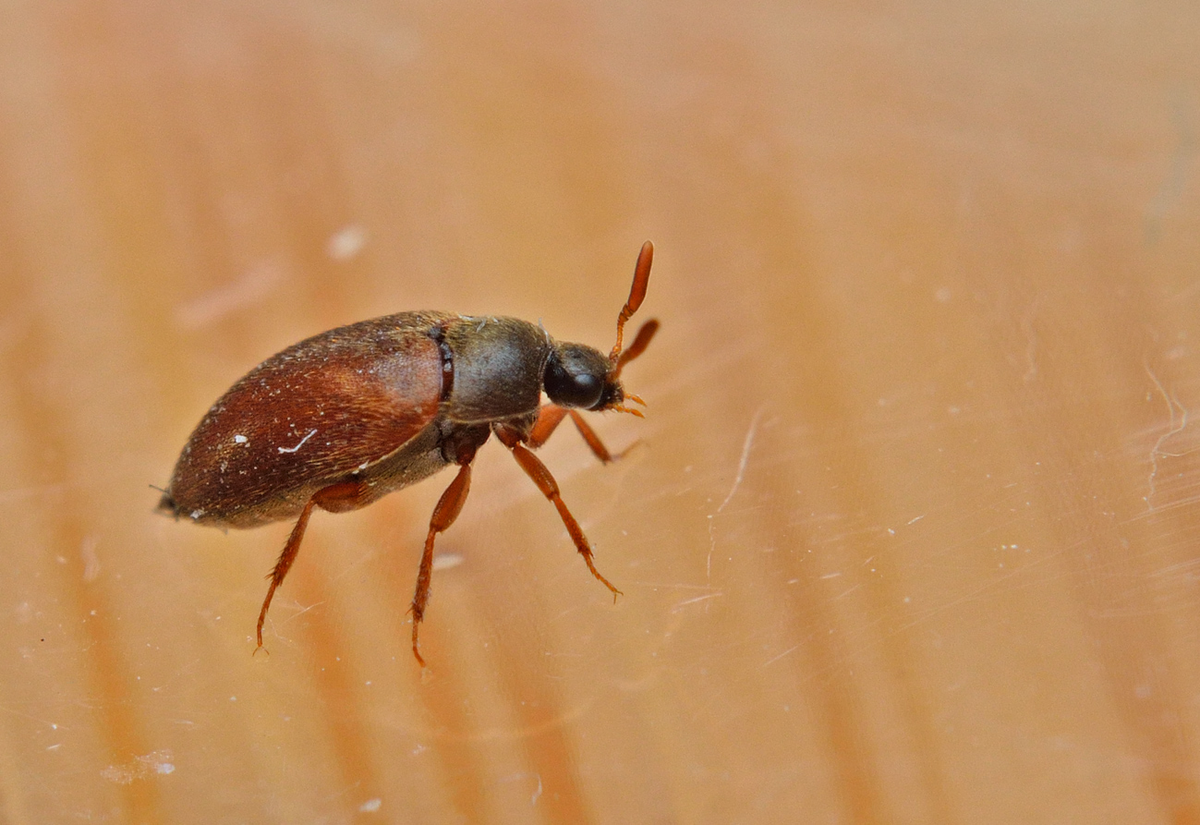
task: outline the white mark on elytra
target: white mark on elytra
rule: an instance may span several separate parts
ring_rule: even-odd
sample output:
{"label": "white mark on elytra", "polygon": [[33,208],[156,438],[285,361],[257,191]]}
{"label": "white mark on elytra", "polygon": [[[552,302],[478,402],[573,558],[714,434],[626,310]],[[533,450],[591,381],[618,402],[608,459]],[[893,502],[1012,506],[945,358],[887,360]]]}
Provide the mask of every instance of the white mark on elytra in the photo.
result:
{"label": "white mark on elytra", "polygon": [[317,429],[312,429],[293,447],[288,448],[284,447],[277,447],[279,453],[296,453],[311,437],[317,433]]}

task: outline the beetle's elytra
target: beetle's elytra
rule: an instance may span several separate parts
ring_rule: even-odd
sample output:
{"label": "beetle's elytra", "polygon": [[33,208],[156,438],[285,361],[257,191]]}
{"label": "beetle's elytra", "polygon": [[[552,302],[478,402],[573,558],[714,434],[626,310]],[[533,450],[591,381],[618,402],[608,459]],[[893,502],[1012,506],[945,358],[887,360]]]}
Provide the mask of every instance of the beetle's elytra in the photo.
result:
{"label": "beetle's elytra", "polygon": [[643,324],[630,347],[622,350],[622,330],[645,297],[654,252],[648,240],[639,253],[629,297],[618,317],[616,343],[608,356],[586,345],[556,342],[538,325],[507,317],[472,317],[443,312],[406,312],[340,327],[302,341],[267,359],[232,386],[210,409],[184,446],[158,509],[207,526],[247,528],[282,519],[298,518],[272,573],[257,625],[257,651],[271,599],[293,563],[314,506],[333,513],[355,510],[455,463],[459,471],[434,507],[412,602],[412,651],[420,663],[418,631],[428,601],[435,536],[452,525],[466,500],[475,451],[494,433],[557,510],[590,572],[616,595],[620,592],[595,569],[591,544],[561,498],[554,476],[531,451],[543,444],[567,415],[602,462],[614,459],[578,410],[642,413],[624,406],[624,400],[642,401],[624,390],[619,378],[623,367],[643,352],[659,326],[656,319]]}

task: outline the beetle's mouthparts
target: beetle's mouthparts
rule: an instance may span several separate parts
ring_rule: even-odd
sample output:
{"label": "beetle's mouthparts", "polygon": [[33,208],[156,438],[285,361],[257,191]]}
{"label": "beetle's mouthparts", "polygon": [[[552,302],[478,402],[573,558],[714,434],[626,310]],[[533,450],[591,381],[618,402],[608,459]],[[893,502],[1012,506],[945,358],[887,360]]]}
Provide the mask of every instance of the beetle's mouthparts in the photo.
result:
{"label": "beetle's mouthparts", "polygon": [[[631,414],[640,418],[644,418],[644,414],[639,410],[618,404],[611,407],[609,409],[614,411]],[[636,400],[644,405],[645,403],[631,395],[630,394],[629,398]]]}

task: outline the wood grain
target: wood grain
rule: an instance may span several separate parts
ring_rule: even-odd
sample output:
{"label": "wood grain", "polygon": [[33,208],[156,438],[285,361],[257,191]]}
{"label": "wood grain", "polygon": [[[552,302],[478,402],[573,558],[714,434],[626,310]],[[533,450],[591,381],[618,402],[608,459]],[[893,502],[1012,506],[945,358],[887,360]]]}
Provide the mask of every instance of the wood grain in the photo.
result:
{"label": "wood grain", "polygon": [[[0,647],[0,820],[15,825],[60,821],[167,822],[1200,822],[1196,742],[1200,740],[1200,452],[1192,412],[1200,401],[1197,136],[1200,122],[1200,18],[1195,5],[831,4],[180,4],[92,2],[10,5],[0,24],[0,545],[5,565]],[[289,525],[223,533],[165,519],[152,511],[187,433],[227,386],[273,352],[324,329],[397,311],[432,309],[540,320],[556,338],[609,348],[638,243],[655,241],[655,274],[639,316],[663,321],[654,343],[621,377],[648,404],[646,417],[589,417],[610,449],[644,442],[607,467],[566,426],[539,452],[596,548],[596,565],[625,595],[617,602],[585,569],[553,508],[498,444],[481,450],[462,517],[441,537],[421,648],[432,669],[423,679],[409,651],[407,607],[430,514],[449,473],[350,514],[317,513],[265,629],[270,656],[250,657],[263,583]]]}

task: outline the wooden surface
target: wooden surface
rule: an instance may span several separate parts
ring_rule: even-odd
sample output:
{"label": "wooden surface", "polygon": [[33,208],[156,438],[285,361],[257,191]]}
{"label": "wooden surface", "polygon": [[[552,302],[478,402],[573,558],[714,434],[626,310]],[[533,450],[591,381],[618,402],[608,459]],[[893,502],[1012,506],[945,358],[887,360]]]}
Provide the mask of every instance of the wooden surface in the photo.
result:
{"label": "wooden surface", "polygon": [[[8,4],[0,23],[0,747],[0,822],[176,823],[509,822],[1200,823],[1200,434],[1200,188],[1200,12],[1195,3],[1005,4],[347,4],[294,2]],[[186,436],[213,400],[256,362],[303,337],[349,321],[421,307],[539,319],[555,336],[608,348],[639,245],[650,237],[658,252],[643,318],[660,317],[663,332],[625,378],[650,404],[646,421],[611,414],[596,423],[610,447],[645,442],[615,466],[601,467],[567,427],[540,452],[596,546],[598,567],[625,592],[616,605],[580,561],[554,511],[497,443],[482,449],[464,515],[443,538],[423,637],[424,675],[408,650],[408,607],[427,520],[449,473],[351,515],[318,514],[267,624],[268,655],[251,656],[255,615],[288,524],[222,534],[151,512]]]}

